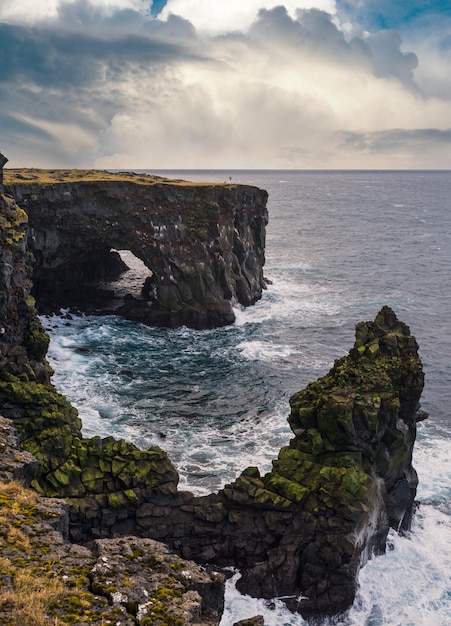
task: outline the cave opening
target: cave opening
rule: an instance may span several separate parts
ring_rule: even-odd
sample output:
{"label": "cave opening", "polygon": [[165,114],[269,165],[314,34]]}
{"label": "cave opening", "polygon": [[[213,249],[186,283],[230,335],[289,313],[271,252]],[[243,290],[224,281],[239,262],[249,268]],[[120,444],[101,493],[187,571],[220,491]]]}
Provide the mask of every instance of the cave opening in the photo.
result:
{"label": "cave opening", "polygon": [[130,250],[118,250],[112,249],[109,253],[119,255],[121,262],[125,265],[125,269],[117,276],[111,280],[104,282],[101,287],[113,290],[115,299],[122,302],[126,298],[131,296],[136,299],[142,299],[146,284],[153,275],[152,271],[147,267],[143,261],[139,258]]}
{"label": "cave opening", "polygon": [[69,309],[89,314],[111,314],[121,307],[126,300],[144,300],[145,286],[151,282],[152,272],[131,250],[119,250],[104,246],[97,249],[92,249],[75,258],[71,256],[53,268],[40,261],[40,253],[35,251],[35,261],[32,293],[37,302],[39,313],[44,314],[58,313],[62,309]]}

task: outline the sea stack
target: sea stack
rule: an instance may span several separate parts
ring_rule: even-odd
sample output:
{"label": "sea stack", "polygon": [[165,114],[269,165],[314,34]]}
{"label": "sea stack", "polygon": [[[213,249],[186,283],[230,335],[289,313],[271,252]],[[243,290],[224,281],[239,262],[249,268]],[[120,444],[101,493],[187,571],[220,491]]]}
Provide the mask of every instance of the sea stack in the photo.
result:
{"label": "sea stack", "polygon": [[417,475],[411,464],[417,419],[425,419],[418,407],[424,378],[416,340],[389,307],[383,307],[373,322],[360,322],[356,328],[356,341],[349,354],[336,361],[330,372],[291,397],[289,422],[295,436],[280,452],[271,472],[261,477],[257,468],[249,468],[234,482],[218,493],[192,501],[195,532],[188,531],[180,541],[173,535],[172,543],[186,557],[223,564],[233,564],[241,569],[242,576],[237,585],[242,592],[258,597],[282,597],[291,610],[301,612],[304,616],[336,614],[348,608],[354,601],[359,569],[372,554],[384,552],[389,526],[398,530],[409,529],[417,484]]}

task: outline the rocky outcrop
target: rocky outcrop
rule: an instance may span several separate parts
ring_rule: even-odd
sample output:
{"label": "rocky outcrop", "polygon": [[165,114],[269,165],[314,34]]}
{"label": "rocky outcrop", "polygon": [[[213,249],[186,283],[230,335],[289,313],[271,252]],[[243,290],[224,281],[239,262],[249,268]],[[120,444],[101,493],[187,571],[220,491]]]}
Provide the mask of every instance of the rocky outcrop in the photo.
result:
{"label": "rocky outcrop", "polygon": [[[292,397],[289,421],[295,435],[288,446],[281,450],[271,472],[262,477],[256,468],[248,468],[235,482],[216,494],[193,500],[190,506],[181,507],[183,514],[171,515],[170,541],[186,558],[223,564],[232,562],[241,569],[243,575],[237,586],[244,592],[261,597],[283,597],[289,608],[304,615],[333,614],[349,608],[355,596],[358,570],[368,557],[385,549],[386,536],[390,526],[400,529],[409,527],[417,482],[416,474],[412,466],[412,453],[416,432],[416,420],[425,417],[417,412],[424,379],[416,343],[407,326],[398,320],[391,309],[384,307],[374,321],[357,325],[355,344],[348,356],[338,359],[329,373]],[[153,523],[150,509],[147,518],[137,509],[138,531],[153,534]]]}
{"label": "rocky outcrop", "polygon": [[[287,447],[281,450],[271,472],[261,477],[257,468],[247,468],[236,481],[215,494],[199,498],[176,489],[176,474],[171,474],[162,455],[155,465],[146,465],[147,452],[139,452],[130,445],[110,439],[83,440],[75,435],[68,440],[53,431],[53,440],[44,447],[39,432],[35,434],[36,453],[42,462],[39,476],[32,483],[38,490],[53,496],[66,496],[71,506],[71,535],[74,540],[132,534],[164,541],[183,558],[221,566],[233,564],[242,570],[239,590],[258,597],[283,597],[289,608],[305,615],[334,614],[348,608],[354,600],[359,568],[372,553],[383,552],[389,525],[401,530],[409,527],[417,479],[411,462],[423,376],[415,339],[389,308],[383,308],[374,321],[357,325],[356,342],[349,354],[336,362],[330,373],[291,398],[290,422],[295,436]],[[161,480],[169,471],[172,481]]]}
{"label": "rocky outcrop", "polygon": [[[66,497],[70,507],[69,533],[74,541],[99,540],[115,535],[165,541],[180,558],[218,565],[236,565],[242,572],[239,589],[259,597],[283,597],[289,608],[307,615],[334,614],[349,607],[355,596],[359,566],[374,552],[384,551],[388,528],[407,529],[411,519],[417,479],[411,462],[417,419],[425,417],[417,412],[424,379],[416,341],[407,326],[386,306],[373,321],[357,324],[355,345],[345,357],[336,361],[330,372],[292,397],[289,421],[295,437],[280,452],[271,472],[263,476],[253,467],[246,469],[236,481],[218,492],[201,498],[177,489],[178,475],[164,452],[156,446],[143,452],[130,444],[110,438],[83,439],[76,411],[50,384],[50,369],[45,360],[48,338],[40,327],[30,292],[31,261],[26,248],[27,215],[4,193],[0,205],[0,311],[3,331],[0,335],[0,409],[5,417],[13,419],[19,433],[22,449],[34,454],[40,464],[32,484],[37,491],[51,497]],[[143,600],[133,596],[132,603]]]}
{"label": "rocky outcrop", "polygon": [[131,537],[95,541],[88,547],[68,542],[69,507],[66,501],[40,497],[26,487],[38,467],[37,460],[17,448],[18,441],[13,424],[0,416],[0,501],[2,524],[0,547],[2,558],[0,573],[0,623],[6,625],[47,623],[72,624],[121,624],[125,626],[159,624],[170,626],[196,624],[200,626],[213,626],[218,624],[223,610],[224,594],[224,577],[218,573],[208,573],[195,563],[186,561],[168,550],[166,546],[153,540]]}
{"label": "rocky outcrop", "polygon": [[256,616],[248,619],[240,620],[241,621],[235,623],[233,626],[264,626],[264,620],[263,616]]}
{"label": "rocky outcrop", "polygon": [[[233,483],[216,494],[195,499],[186,493],[175,493],[163,500],[152,498],[130,511],[125,527],[137,534],[166,540],[185,558],[222,565],[233,564],[243,571],[238,586],[241,591],[260,597],[283,597],[290,609],[305,614],[334,614],[351,606],[355,595],[358,570],[371,554],[383,551],[389,526],[404,530],[409,527],[417,480],[412,464],[412,454],[423,376],[416,343],[407,326],[398,320],[392,310],[385,306],[373,321],[357,325],[355,344],[349,354],[336,362],[330,373],[291,398],[290,422],[295,436],[287,447],[282,449],[269,474],[261,477],[257,468],[249,468]],[[120,532],[121,524],[112,524],[111,532]]]}
{"label": "rocky outcrop", "polygon": [[267,193],[251,186],[218,184],[214,185],[186,183],[142,175],[77,172],[25,170],[11,171],[6,172],[6,189],[28,213],[30,225],[30,245],[35,258],[33,281],[33,292],[42,311],[74,305],[82,309],[105,311],[105,301],[112,299],[101,288],[102,281],[125,270],[114,250],[129,250],[145,264],[150,271],[143,285],[142,297],[130,297],[113,305],[114,311],[128,318],[154,325],[206,328],[233,323],[235,318],[232,305],[238,303],[247,306],[259,299],[265,285],[263,277]]}

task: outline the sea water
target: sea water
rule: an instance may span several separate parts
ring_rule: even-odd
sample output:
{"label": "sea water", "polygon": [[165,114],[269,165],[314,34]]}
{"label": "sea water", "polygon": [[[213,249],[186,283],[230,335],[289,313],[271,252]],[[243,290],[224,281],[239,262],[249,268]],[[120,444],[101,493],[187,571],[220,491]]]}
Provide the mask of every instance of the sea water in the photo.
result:
{"label": "sea water", "polygon": [[[237,322],[231,327],[205,331],[155,329],[114,317],[51,317],[42,319],[51,336],[49,358],[56,371],[54,382],[79,410],[85,435],[122,436],[144,448],[157,444],[166,450],[180,474],[180,487],[203,495],[231,482],[246,466],[258,466],[262,473],[271,469],[271,461],[292,436],[287,423],[290,395],[329,370],[335,359],[347,353],[353,344],[355,323],[373,319],[383,305],[389,304],[417,337],[427,379],[421,405],[431,416],[419,426],[413,462],[419,474],[418,499],[421,503],[409,536],[390,535],[387,554],[370,560],[360,572],[357,599],[347,614],[328,623],[345,626],[443,626],[451,624],[451,455],[449,441],[451,406],[451,172],[187,171],[153,172],[171,178],[252,184],[269,191],[265,276],[272,282],[254,307],[236,310]],[[261,613],[267,626],[301,626],[305,620],[286,611],[277,599],[269,603],[240,595],[234,588],[237,572],[228,584],[222,626]],[[139,268],[130,272],[130,291],[139,278]]]}

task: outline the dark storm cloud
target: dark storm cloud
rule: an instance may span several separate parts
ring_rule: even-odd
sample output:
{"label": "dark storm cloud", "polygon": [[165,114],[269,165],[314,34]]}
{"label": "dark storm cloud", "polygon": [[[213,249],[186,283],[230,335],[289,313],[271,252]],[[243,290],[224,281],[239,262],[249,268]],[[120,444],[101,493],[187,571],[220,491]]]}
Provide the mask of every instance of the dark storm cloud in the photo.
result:
{"label": "dark storm cloud", "polygon": [[442,130],[433,128],[428,128],[424,129],[395,129],[366,133],[349,132],[339,133],[340,142],[342,147],[360,152],[373,153],[384,153],[401,149],[404,150],[420,150],[425,147],[441,145],[445,147],[451,145],[451,129]]}
{"label": "dark storm cloud", "polygon": [[[67,5],[61,5],[56,18],[37,21],[32,25],[0,23],[0,79],[1,101],[0,136],[4,150],[17,145],[21,139],[25,154],[34,159],[45,152],[48,157],[69,164],[78,152],[82,163],[92,159],[95,146],[115,115],[128,109],[132,111],[139,98],[148,102],[149,111],[160,94],[164,95],[172,79],[167,76],[180,62],[203,63],[205,59],[195,50],[196,34],[192,24],[174,15],[165,23],[131,10],[108,12],[83,0]],[[42,145],[40,151],[38,139],[40,132]],[[16,158],[14,150],[10,153],[11,159]],[[63,147],[66,136],[67,147]]]}
{"label": "dark storm cloud", "polygon": [[[126,167],[281,167],[362,166],[362,156],[369,155],[368,165],[382,168],[395,150],[404,151],[407,167],[434,145],[438,146],[436,161],[449,163],[448,132],[432,129],[448,127],[450,101],[436,89],[431,99],[429,85],[443,82],[440,77],[449,66],[446,55],[431,80],[431,72],[425,72],[420,90],[417,84],[417,57],[396,30],[370,31],[344,24],[341,14],[335,17],[319,9],[261,9],[249,30],[234,21],[232,30],[215,36],[194,27],[197,18],[222,14],[221,0],[203,8],[192,0],[193,21],[173,15],[164,21],[151,16],[157,4],[148,4],[149,11],[114,9],[99,0],[63,2],[54,17],[37,17],[27,26],[23,20],[0,25],[0,89],[1,93],[0,146],[15,165],[75,166]],[[348,0],[349,10],[357,8],[357,1]],[[402,131],[401,127],[430,129]]]}
{"label": "dark storm cloud", "polygon": [[138,34],[124,34],[106,38],[105,31],[98,35],[45,28],[17,26],[2,23],[0,27],[0,82],[19,82],[30,81],[44,87],[53,87],[63,90],[68,86],[86,85],[105,78],[119,78],[122,72],[127,72],[132,66],[150,69],[156,65],[170,63],[178,59],[190,57],[191,53],[184,46],[155,37],[153,39],[148,33]]}

